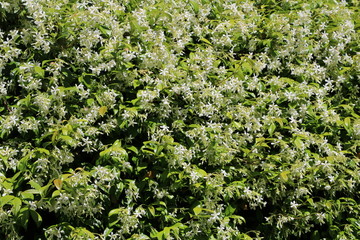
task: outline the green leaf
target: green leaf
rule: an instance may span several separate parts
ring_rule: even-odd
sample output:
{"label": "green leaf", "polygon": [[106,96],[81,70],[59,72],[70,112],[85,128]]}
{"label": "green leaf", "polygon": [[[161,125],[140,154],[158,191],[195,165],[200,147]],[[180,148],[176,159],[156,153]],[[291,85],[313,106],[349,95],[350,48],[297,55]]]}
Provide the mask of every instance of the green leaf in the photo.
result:
{"label": "green leaf", "polygon": [[35,72],[39,77],[44,78],[45,72],[41,67],[37,66],[34,67]]}
{"label": "green leaf", "polygon": [[141,81],[137,80],[133,80],[133,87],[136,88],[141,85]]}
{"label": "green leaf", "polygon": [[196,172],[200,174],[200,176],[205,177],[208,175],[207,172],[202,169],[198,168],[200,169],[196,169]]}
{"label": "green leaf", "polygon": [[344,120],[344,127],[348,133],[349,133],[353,132],[351,130],[351,118],[350,117],[346,117]]}
{"label": "green leaf", "polygon": [[128,146],[130,147],[126,147],[126,149],[130,150],[136,154],[140,153],[139,152],[138,149],[134,146]]}
{"label": "green leaf", "polygon": [[99,24],[98,28],[105,37],[109,38],[107,37],[111,36],[112,31],[105,26],[100,26]]}
{"label": "green leaf", "polygon": [[76,145],[74,139],[72,137],[64,135],[60,135],[59,138],[63,142],[67,144],[72,147],[75,147]]}
{"label": "green leaf", "polygon": [[164,148],[164,146],[160,146],[162,145],[156,147],[154,152],[156,156],[163,156],[161,154]]}
{"label": "green leaf", "polygon": [[23,172],[24,171],[27,169],[28,162],[30,158],[33,153],[33,151],[30,152],[22,158],[20,160],[18,163],[18,169]]}
{"label": "green leaf", "polygon": [[302,149],[303,147],[303,143],[301,139],[300,138],[296,138],[294,141],[295,146],[299,149]]}
{"label": "green leaf", "polygon": [[34,200],[34,193],[32,192],[31,191],[31,190],[35,191],[35,195],[36,194],[38,194],[38,191],[34,189],[31,189],[24,191],[20,193],[22,201],[23,200],[31,201]]}
{"label": "green leaf", "polygon": [[243,234],[241,239],[244,240],[253,240],[253,238],[246,234]]}
{"label": "green leaf", "polygon": [[291,86],[294,86],[299,84],[299,82],[298,82],[293,79],[285,77],[281,77],[279,80],[283,82],[287,83]]}
{"label": "green leaf", "polygon": [[100,155],[99,153],[100,157],[103,157],[108,155],[112,153],[113,152],[118,152],[123,154],[124,156],[128,154],[127,153],[126,150],[120,147],[118,147],[114,146],[116,147],[111,147],[101,152],[100,151]]}
{"label": "green leaf", "polygon": [[149,205],[148,208],[148,210],[153,217],[155,217],[155,208],[151,205]]}
{"label": "green leaf", "polygon": [[287,182],[289,180],[288,175],[290,172],[291,171],[284,171],[282,172],[281,172],[279,176],[280,176],[280,180],[283,182]]}
{"label": "green leaf", "polygon": [[199,13],[199,4],[198,3],[194,1],[190,1],[190,3],[196,15],[197,14]]}
{"label": "green leaf", "polygon": [[157,232],[156,235],[155,235],[158,240],[163,240],[164,233],[162,230],[161,232]]}
{"label": "green leaf", "polygon": [[168,239],[170,235],[170,230],[172,230],[168,227],[165,227],[163,231],[164,235],[163,237],[166,239]]}
{"label": "green leaf", "polygon": [[[32,103],[31,98],[31,94],[29,94],[24,98],[19,100],[17,103],[18,106],[24,106],[29,107],[30,103]],[[30,116],[29,118],[31,118]]]}
{"label": "green leaf", "polygon": [[200,41],[204,42],[209,45],[212,45],[212,43],[208,40],[204,38],[201,38]]}
{"label": "green leaf", "polygon": [[157,236],[158,232],[155,228],[151,227],[150,236],[151,238],[155,238]]}
{"label": "green leaf", "polygon": [[52,144],[54,144],[55,145],[57,141],[59,133],[59,131],[57,130],[55,130],[52,135],[51,140]]}
{"label": "green leaf", "polygon": [[62,134],[67,136],[68,135],[72,132],[73,132],[73,128],[70,124],[66,124],[65,126],[61,128]]}
{"label": "green leaf", "polygon": [[51,182],[46,185],[42,187],[41,188],[40,193],[41,197],[47,196],[46,195],[49,189],[52,185]]}
{"label": "green leaf", "polygon": [[242,69],[245,74],[247,74],[251,75],[253,72],[253,70],[251,64],[247,62],[243,62],[245,63],[242,63]]}
{"label": "green leaf", "polygon": [[236,121],[234,121],[231,123],[234,128],[236,129],[240,129],[244,126],[242,124]]}
{"label": "green leaf", "polygon": [[71,239],[85,239],[89,240],[91,239],[95,239],[95,235],[91,232],[85,228],[83,227],[78,227],[74,229],[71,234]]}
{"label": "green leaf", "polygon": [[108,148],[102,151],[99,155],[101,158],[106,157],[110,157],[111,155],[111,153],[115,152],[120,153],[120,154],[123,158],[127,159],[128,157],[127,151],[123,148],[121,146],[121,142],[118,140],[116,140],[111,147]]}
{"label": "green leaf", "polygon": [[272,122],[268,129],[268,131],[270,135],[271,136],[272,136],[276,128],[276,125],[273,123]]}
{"label": "green leaf", "polygon": [[41,186],[39,184],[32,180],[30,180],[28,184],[35,189],[40,191],[41,190]]}
{"label": "green leaf", "polygon": [[36,148],[35,150],[38,152],[43,153],[47,155],[50,155],[50,151],[44,148]]}
{"label": "green leaf", "polygon": [[1,197],[0,198],[0,207],[2,207],[12,201],[15,197],[11,195],[6,195]]}
{"label": "green leaf", "polygon": [[108,216],[109,220],[108,219],[109,225],[109,227],[112,227],[118,223],[120,219],[119,220],[118,216],[123,210],[124,209],[116,208],[118,209],[113,209],[109,212]]}
{"label": "green leaf", "polygon": [[25,208],[21,208],[19,212],[19,216],[18,220],[19,220],[21,226],[25,229],[27,229],[29,218],[30,212],[30,208],[28,207],[23,207]]}
{"label": "green leaf", "polygon": [[7,204],[12,206],[12,210],[15,215],[18,213],[21,207],[22,203],[21,199],[17,197],[10,195],[6,195],[0,198],[0,206],[2,207]]}
{"label": "green leaf", "polygon": [[60,190],[55,190],[52,194],[52,198],[54,198],[58,196],[60,196],[61,192]]}
{"label": "green leaf", "polygon": [[195,215],[199,215],[202,211],[204,209],[200,207],[196,207],[192,209]]}
{"label": "green leaf", "polygon": [[237,215],[230,215],[229,218],[233,219],[235,223],[236,222],[238,224],[242,224],[246,222],[244,217]]}
{"label": "green leaf", "polygon": [[30,214],[35,223],[38,228],[39,228],[42,222],[42,218],[41,215],[34,210],[30,209]]}
{"label": "green leaf", "polygon": [[275,118],[274,120],[279,123],[280,127],[283,127],[284,123],[282,118]]}
{"label": "green leaf", "polygon": [[21,207],[22,203],[20,199],[20,198],[15,197],[12,201],[13,209],[12,209],[15,215],[16,213],[17,215],[17,211],[18,213]]}
{"label": "green leaf", "polygon": [[236,208],[235,208],[230,205],[228,205],[225,210],[225,214],[226,216],[230,216],[231,215],[235,212]]}
{"label": "green leaf", "polygon": [[95,102],[96,101],[92,98],[88,98],[86,101],[88,106],[91,107]]}

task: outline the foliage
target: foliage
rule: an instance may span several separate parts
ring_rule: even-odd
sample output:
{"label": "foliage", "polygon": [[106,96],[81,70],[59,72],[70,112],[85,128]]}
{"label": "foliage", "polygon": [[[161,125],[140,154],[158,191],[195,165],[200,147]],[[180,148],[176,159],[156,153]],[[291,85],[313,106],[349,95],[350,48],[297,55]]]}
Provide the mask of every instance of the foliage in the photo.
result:
{"label": "foliage", "polygon": [[360,78],[360,26],[359,1],[315,0],[311,1],[293,0],[189,0],[185,1],[155,0],[140,1],[136,0],[1,0],[0,5],[0,159],[0,239],[181,239],[360,239],[359,205],[360,161]]}

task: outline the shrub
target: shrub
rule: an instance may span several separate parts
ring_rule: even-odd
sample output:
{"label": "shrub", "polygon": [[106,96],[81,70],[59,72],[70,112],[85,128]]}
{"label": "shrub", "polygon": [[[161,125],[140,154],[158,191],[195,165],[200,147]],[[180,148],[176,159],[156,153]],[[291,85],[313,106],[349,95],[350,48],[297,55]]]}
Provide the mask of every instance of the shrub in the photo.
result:
{"label": "shrub", "polygon": [[4,239],[292,239],[360,239],[359,202],[360,115],[359,86],[360,59],[359,36],[359,4],[358,0],[346,1],[318,0],[309,1],[235,0],[148,1],[84,0],[6,0],[0,2],[0,102],[0,179],[0,236]]}

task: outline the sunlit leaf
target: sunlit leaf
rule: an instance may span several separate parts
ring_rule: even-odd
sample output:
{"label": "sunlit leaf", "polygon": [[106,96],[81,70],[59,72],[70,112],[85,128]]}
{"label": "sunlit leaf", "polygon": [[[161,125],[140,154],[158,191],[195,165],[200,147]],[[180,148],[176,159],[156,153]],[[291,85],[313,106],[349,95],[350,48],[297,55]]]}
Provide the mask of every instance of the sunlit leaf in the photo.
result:
{"label": "sunlit leaf", "polygon": [[62,189],[63,181],[60,179],[55,179],[53,182],[55,186],[58,190],[61,190]]}
{"label": "sunlit leaf", "polygon": [[105,106],[103,106],[99,108],[99,114],[102,116],[104,116],[107,111],[107,107]]}
{"label": "sunlit leaf", "polygon": [[288,173],[289,175],[290,171],[284,171],[282,172],[281,172],[279,176],[280,176],[280,180],[283,182],[287,182],[289,180]]}

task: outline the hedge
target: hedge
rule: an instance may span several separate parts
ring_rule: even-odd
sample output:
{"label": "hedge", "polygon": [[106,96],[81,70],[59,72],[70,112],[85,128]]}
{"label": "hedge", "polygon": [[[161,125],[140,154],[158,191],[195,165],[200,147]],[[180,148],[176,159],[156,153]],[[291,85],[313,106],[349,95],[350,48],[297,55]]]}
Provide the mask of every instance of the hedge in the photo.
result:
{"label": "hedge", "polygon": [[1,0],[0,8],[0,239],[7,239],[256,239],[360,239],[360,17],[359,0],[144,0]]}

